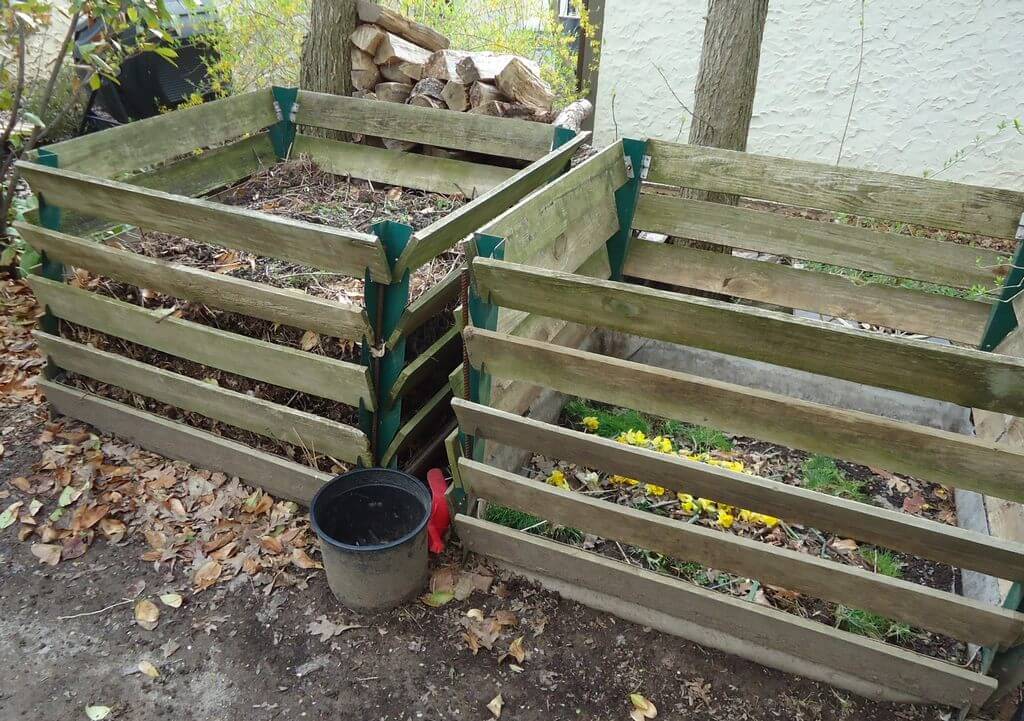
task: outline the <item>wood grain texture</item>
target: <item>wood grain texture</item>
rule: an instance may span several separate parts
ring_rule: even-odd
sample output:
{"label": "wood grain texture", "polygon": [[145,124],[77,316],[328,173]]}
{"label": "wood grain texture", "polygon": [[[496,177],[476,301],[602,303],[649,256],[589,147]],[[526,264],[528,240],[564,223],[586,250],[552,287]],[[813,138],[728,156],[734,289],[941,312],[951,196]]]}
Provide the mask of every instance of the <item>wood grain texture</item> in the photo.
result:
{"label": "wood grain texture", "polygon": [[993,289],[998,278],[1006,274],[1009,257],[989,249],[966,246],[947,241],[874,231],[856,226],[789,217],[776,213],[660,195],[642,193],[633,220],[634,228],[738,248],[780,255],[894,276],[962,288],[977,286]]}
{"label": "wood grain texture", "polygon": [[843,276],[740,258],[725,254],[696,249],[680,244],[671,245],[635,239],[631,244],[624,268],[627,276],[763,302],[947,339],[976,346],[980,340],[992,306],[988,303],[921,291],[875,284],[855,283]]}
{"label": "wood grain texture", "polygon": [[484,193],[505,181],[516,172],[512,169],[478,163],[429,156],[308,136],[296,135],[292,155],[308,154],[321,168],[336,175],[351,176],[377,182],[449,195],[460,195],[471,199]]}
{"label": "wood grain texture", "polygon": [[551,126],[520,120],[501,119],[395,103],[384,103],[299,90],[300,115],[298,120],[300,124],[430,145],[518,159],[535,160],[544,156],[550,149],[554,131]]}
{"label": "wood grain texture", "polygon": [[365,336],[372,341],[373,335],[364,309],[357,305],[328,301],[300,292],[291,291],[158,259],[24,223],[16,223],[15,227],[31,246],[66,265],[88,269],[92,272],[165,294],[229,311],[336,337],[359,341]]}
{"label": "wood grain texture", "polygon": [[446,379],[453,368],[460,362],[462,355],[461,335],[458,326],[453,326],[421,353],[400,372],[389,394],[389,404],[403,397],[429,380]]}
{"label": "wood grain texture", "polygon": [[606,438],[568,429],[456,398],[451,402],[463,433],[540,454],[654,484],[673,491],[711,499],[827,531],[850,538],[959,567],[972,569],[1003,578],[1018,580],[1024,578],[1024,544],[988,536],[904,513],[855,502],[750,474],[739,473],[677,456],[622,444]]}
{"label": "wood grain texture", "polygon": [[653,139],[648,143],[652,161],[647,181],[739,195],[782,203],[1005,238],[1013,238],[1024,204],[1024,193],[1013,191],[886,173],[675,143]]}
{"label": "wood grain texture", "polygon": [[222,472],[259,486],[276,497],[295,501],[307,507],[316,491],[332,477],[300,464],[129,406],[85,393],[80,390],[53,381],[40,380],[39,385],[49,402],[58,413],[83,421],[106,433],[110,433],[166,457],[187,462],[199,468]]}
{"label": "wood grain texture", "polygon": [[473,275],[479,291],[494,304],[608,328],[645,337],[693,346],[828,376],[981,408],[1024,415],[1024,361],[1013,357],[836,326],[827,322],[798,318],[785,314],[631,284],[598,279],[477,257],[473,262]]}
{"label": "wood grain texture", "polygon": [[131,359],[37,331],[35,336],[43,353],[61,368],[177,407],[254,433],[298,446],[311,453],[325,454],[344,462],[368,461],[369,446],[366,436],[358,429],[309,413],[297,410],[142,363]]}
{"label": "wood grain texture", "polygon": [[243,135],[257,132],[276,122],[271,90],[265,89],[250,92],[159,115],[47,146],[46,150],[58,154],[60,167],[81,173],[107,178],[172,160],[200,148],[215,146]]}
{"label": "wood grain texture", "polygon": [[549,152],[486,193],[415,233],[398,262],[396,273],[415,268],[448,249],[514,205],[527,195],[559,175],[568,168],[572,158],[582,145],[590,139],[590,133],[581,133],[564,145]]}
{"label": "wood grain texture", "polygon": [[[535,536],[529,535],[459,514],[454,521],[461,540],[468,549],[546,578],[544,584],[602,611],[625,616],[647,626],[652,625],[651,611],[680,620],[671,626],[671,631],[698,644],[722,650],[772,667],[848,689],[865,696],[903,701],[918,700],[955,706],[982,703],[994,687],[994,680],[934,659],[723,594]],[[599,596],[621,601],[600,604]],[[557,579],[565,583],[554,586],[546,579]],[[643,607],[626,610],[631,603]]]}
{"label": "wood grain texture", "polygon": [[460,277],[465,266],[460,265],[453,269],[439,282],[434,285],[404,309],[392,334],[387,340],[388,347],[393,348],[402,337],[406,337],[436,315],[442,312],[443,308],[458,297],[460,290]]}
{"label": "wood grain texture", "polygon": [[689,423],[712,426],[723,431],[882,468],[955,487],[964,488],[1024,502],[1024,452],[958,434],[795,399],[786,396],[530,340],[469,328],[463,334],[473,367],[485,366],[492,375],[523,380],[564,392]]}
{"label": "wood grain texture", "polygon": [[445,383],[435,394],[420,407],[412,417],[401,426],[383,455],[381,461],[381,466],[387,467],[395,457],[413,441],[424,437],[432,431],[436,432],[444,423],[443,419],[452,417],[448,401],[451,399],[451,388]]}
{"label": "wood grain texture", "polygon": [[260,132],[229,144],[205,151],[197,155],[192,155],[149,171],[126,177],[123,182],[155,190],[193,197],[201,196],[248,177],[262,169],[276,163],[277,159],[267,133]]}
{"label": "wood grain texture", "polygon": [[19,161],[19,170],[36,193],[42,193],[49,203],[112,221],[126,222],[148,229],[185,236],[193,239],[313,266],[321,269],[359,277],[368,269],[375,280],[389,282],[390,273],[382,245],[375,235],[337,229],[204,200],[190,198],[113,181],[93,178],[71,171],[55,169]]}
{"label": "wood grain texture", "polygon": [[149,310],[34,275],[29,282],[39,301],[57,317],[173,355],[239,375],[352,405],[358,405],[361,399],[372,408],[375,401],[366,367],[239,335],[168,316],[165,311]]}

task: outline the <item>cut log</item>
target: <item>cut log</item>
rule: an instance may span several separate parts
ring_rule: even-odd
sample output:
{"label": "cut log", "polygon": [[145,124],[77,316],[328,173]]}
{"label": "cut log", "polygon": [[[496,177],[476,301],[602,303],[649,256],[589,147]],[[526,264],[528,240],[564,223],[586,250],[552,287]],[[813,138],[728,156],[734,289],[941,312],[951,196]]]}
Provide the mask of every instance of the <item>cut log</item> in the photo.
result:
{"label": "cut log", "polygon": [[385,82],[377,84],[374,91],[378,99],[389,102],[404,103],[409,97],[414,87],[409,84],[394,82]]}
{"label": "cut log", "polygon": [[428,96],[438,101],[443,103],[443,93],[445,85],[443,81],[433,78],[425,78],[414,85],[410,98],[410,102],[414,97],[423,96]]}
{"label": "cut log", "polygon": [[353,47],[351,51],[351,66],[352,64],[351,77],[353,86],[358,90],[373,90],[380,79],[380,75],[379,70],[371,55],[357,48]]}
{"label": "cut log", "polygon": [[448,81],[442,92],[442,98],[449,109],[461,112],[466,111],[470,105],[468,86],[457,82]]}
{"label": "cut log", "polygon": [[417,143],[410,142],[385,138],[383,138],[382,142],[385,148],[392,150],[398,150],[408,152],[417,147]]}
{"label": "cut log", "polygon": [[496,85],[500,91],[517,102],[545,111],[551,110],[554,96],[549,86],[542,80],[537,72],[520,58],[513,58],[499,74],[496,80]]}
{"label": "cut log", "polygon": [[463,78],[458,69],[459,62],[471,54],[465,51],[445,49],[433,53],[423,67],[423,77],[435,78],[445,81],[452,81],[462,83],[468,82]]}
{"label": "cut log", "polygon": [[476,107],[492,101],[502,101],[507,102],[508,98],[501,93],[494,85],[478,81],[473,83],[470,89],[470,103],[472,107]]}
{"label": "cut log", "polygon": [[445,109],[446,106],[443,100],[424,94],[411,96],[407,102],[411,105],[439,109]]}
{"label": "cut log", "polygon": [[[398,65],[382,65],[378,66],[381,76],[385,81],[402,83],[411,85],[418,81],[419,77],[414,77],[402,71],[403,64]],[[410,64],[404,64],[404,66],[421,68],[423,66],[417,66]]]}
{"label": "cut log", "polygon": [[536,109],[526,105],[512,103],[499,101],[489,101],[471,109],[467,112],[471,113],[498,117],[521,118],[532,119],[536,113]]}
{"label": "cut log", "polygon": [[388,32],[380,42],[373,59],[378,65],[407,63],[418,64],[423,64],[429,59],[431,52],[410,42],[395,34]]}
{"label": "cut log", "polygon": [[382,7],[368,0],[357,0],[357,10],[359,18],[362,22],[375,24],[410,41],[432,52],[438,50],[450,47],[450,40],[440,33],[427,26],[409,19],[390,9]]}
{"label": "cut log", "polygon": [[376,52],[385,35],[385,31],[376,25],[370,24],[362,24],[357,26],[355,30],[350,37],[352,44],[357,48],[372,55]]}
{"label": "cut log", "polygon": [[376,100],[378,99],[374,91],[360,90],[356,90],[352,92],[352,97],[361,99],[370,100]]}
{"label": "cut log", "polygon": [[553,123],[555,125],[569,128],[579,133],[583,122],[592,114],[593,106],[589,100],[585,99],[581,99],[565,107],[556,117]]}
{"label": "cut log", "polygon": [[458,63],[458,72],[463,81],[467,83],[477,81],[493,83],[497,77],[513,59],[518,59],[534,71],[536,75],[540,76],[540,67],[534,62],[519,56],[504,54],[498,54],[490,52],[475,52],[469,54]]}

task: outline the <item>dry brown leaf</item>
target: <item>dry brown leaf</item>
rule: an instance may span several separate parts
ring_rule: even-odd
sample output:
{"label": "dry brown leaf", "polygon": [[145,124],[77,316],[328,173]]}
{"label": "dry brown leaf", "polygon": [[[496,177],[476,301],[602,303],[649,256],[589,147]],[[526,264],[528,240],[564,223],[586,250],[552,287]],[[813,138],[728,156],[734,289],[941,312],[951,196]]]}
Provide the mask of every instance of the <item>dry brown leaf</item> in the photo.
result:
{"label": "dry brown leaf", "polygon": [[175,593],[166,593],[159,597],[161,602],[165,605],[172,608],[180,608],[183,602],[183,598],[181,594]]}
{"label": "dry brown leaf", "polygon": [[902,509],[905,512],[914,514],[918,513],[923,509],[927,507],[927,504],[924,496],[919,490],[913,494],[904,498]]}
{"label": "dry brown leaf", "polygon": [[260,538],[260,546],[269,553],[274,554],[280,554],[284,551],[282,540],[277,536],[265,536]]}
{"label": "dry brown leaf", "polygon": [[436,569],[431,576],[429,588],[430,592],[445,592],[454,594],[455,589],[459,573],[458,569],[450,566],[444,566]]}
{"label": "dry brown leaf", "polygon": [[88,537],[83,534],[78,534],[64,540],[62,547],[61,556],[63,560],[70,560],[78,558],[85,554],[88,549],[89,542],[91,535]]}
{"label": "dry brown leaf", "polygon": [[215,560],[209,560],[198,569],[193,577],[193,581],[196,587],[198,593],[214,585],[219,578],[222,572],[222,567],[220,563]]}
{"label": "dry brown leaf", "polygon": [[634,721],[644,721],[644,719],[652,719],[656,717],[658,712],[654,704],[639,693],[632,693],[629,698],[633,708],[630,713],[630,718]]}
{"label": "dry brown leaf", "polygon": [[502,609],[495,612],[494,616],[495,620],[499,626],[515,626],[518,622],[516,615],[511,611]]}
{"label": "dry brown leaf", "polygon": [[148,660],[139,661],[138,670],[150,678],[154,679],[160,676],[158,669]]}
{"label": "dry brown leaf", "polygon": [[291,562],[298,567],[304,569],[318,569],[323,568],[322,564],[313,559],[303,550],[299,548],[293,548],[291,556]]}
{"label": "dry brown leaf", "polygon": [[158,624],[160,613],[159,608],[151,601],[147,599],[142,599],[136,603],[134,610],[135,619],[138,625],[144,629],[150,631],[154,630]]}
{"label": "dry brown leaf", "polygon": [[72,528],[76,530],[85,530],[90,528],[99,522],[106,516],[110,509],[110,505],[92,505],[85,508],[81,508],[75,513],[75,517],[72,523]]}
{"label": "dry brown leaf", "polygon": [[127,525],[122,521],[114,518],[106,517],[100,520],[99,525],[100,532],[111,542],[118,542],[123,538],[127,531]]}
{"label": "dry brown leaf", "polygon": [[26,477],[17,477],[10,480],[9,483],[19,490],[27,494],[32,492],[32,486]]}
{"label": "dry brown leaf", "polygon": [[60,561],[62,548],[58,545],[45,543],[34,543],[31,547],[32,554],[38,558],[40,562],[47,565],[54,566]]}
{"label": "dry brown leaf", "polygon": [[513,657],[520,665],[526,660],[527,652],[523,645],[524,637],[520,636],[513,640],[508,649],[507,655]]}
{"label": "dry brown leaf", "polygon": [[500,693],[487,704],[487,708],[493,715],[495,719],[500,718],[504,702],[501,694]]}
{"label": "dry brown leaf", "polygon": [[833,540],[830,544],[831,547],[838,552],[843,553],[851,553],[857,550],[859,547],[858,543],[852,539],[837,539],[839,538]]}
{"label": "dry brown leaf", "polygon": [[305,351],[310,351],[320,343],[320,337],[317,332],[310,330],[306,330],[303,334],[300,341],[300,347]]}

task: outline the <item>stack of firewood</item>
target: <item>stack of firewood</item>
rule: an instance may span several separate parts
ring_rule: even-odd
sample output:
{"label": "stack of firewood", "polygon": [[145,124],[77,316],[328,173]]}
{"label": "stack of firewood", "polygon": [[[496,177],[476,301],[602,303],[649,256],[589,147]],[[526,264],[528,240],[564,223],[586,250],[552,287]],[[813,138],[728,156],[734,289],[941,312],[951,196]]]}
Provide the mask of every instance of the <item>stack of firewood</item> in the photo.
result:
{"label": "stack of firewood", "polygon": [[549,86],[542,80],[537,63],[521,56],[451,50],[449,39],[432,29],[367,0],[358,0],[359,24],[352,35],[352,79],[356,96],[407,104],[503,117],[515,117],[551,122],[554,97]]}

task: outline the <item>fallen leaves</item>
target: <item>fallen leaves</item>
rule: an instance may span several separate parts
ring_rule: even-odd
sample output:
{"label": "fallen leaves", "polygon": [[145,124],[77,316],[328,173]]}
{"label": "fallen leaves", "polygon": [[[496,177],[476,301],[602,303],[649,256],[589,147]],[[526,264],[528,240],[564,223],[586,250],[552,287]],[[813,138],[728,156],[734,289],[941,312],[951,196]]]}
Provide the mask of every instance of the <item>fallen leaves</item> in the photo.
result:
{"label": "fallen leaves", "polygon": [[180,608],[183,602],[183,597],[177,593],[168,593],[160,595],[159,599],[166,606],[173,608]]}
{"label": "fallen leaves", "polygon": [[654,719],[657,715],[657,709],[653,703],[642,695],[638,693],[630,694],[629,699],[633,707],[630,712],[630,719],[633,721],[644,721],[644,719]]}
{"label": "fallen leaves", "polygon": [[219,562],[215,560],[209,560],[198,569],[193,576],[193,581],[197,592],[201,592],[215,584],[221,575],[223,568]]}
{"label": "fallen leaves", "polygon": [[147,660],[141,660],[138,665],[138,670],[145,675],[153,679],[159,678],[160,674],[158,670],[154,665],[154,664]]}
{"label": "fallen leaves", "polygon": [[85,707],[85,713],[87,718],[91,721],[102,721],[110,716],[112,711],[111,707],[102,705],[90,705]]}
{"label": "fallen leaves", "polygon": [[0,516],[0,530],[5,529],[12,525],[17,519],[18,510],[23,506],[23,501],[16,501],[7,507]]}
{"label": "fallen leaves", "polygon": [[34,543],[31,547],[31,553],[39,559],[41,563],[52,566],[56,566],[61,557],[61,546],[47,543]]}
{"label": "fallen leaves", "polygon": [[500,718],[504,703],[502,696],[500,693],[487,704],[487,708],[496,719]]}
{"label": "fallen leaves", "polygon": [[338,624],[328,619],[326,615],[320,615],[317,619],[311,622],[307,626],[307,632],[318,637],[320,641],[326,642],[346,631],[362,628],[366,627],[358,624]]}
{"label": "fallen leaves", "polygon": [[420,601],[426,605],[435,608],[443,606],[453,600],[464,600],[477,591],[488,593],[493,583],[493,576],[474,572],[468,572],[452,566],[444,566],[437,569],[432,573],[428,593],[421,596]]}
{"label": "fallen leaves", "polygon": [[153,602],[147,599],[142,599],[136,603],[134,610],[134,616],[137,624],[144,629],[148,631],[152,631],[157,627],[160,615],[160,610]]}

